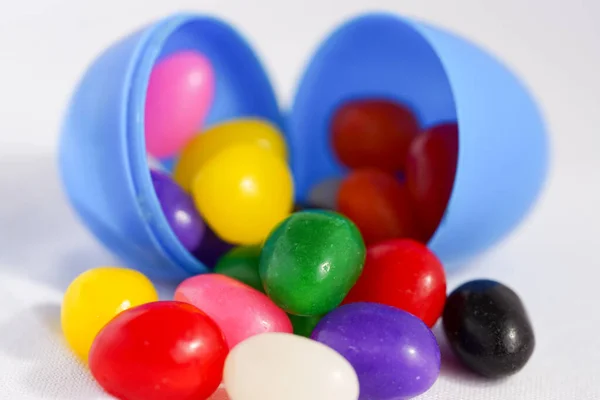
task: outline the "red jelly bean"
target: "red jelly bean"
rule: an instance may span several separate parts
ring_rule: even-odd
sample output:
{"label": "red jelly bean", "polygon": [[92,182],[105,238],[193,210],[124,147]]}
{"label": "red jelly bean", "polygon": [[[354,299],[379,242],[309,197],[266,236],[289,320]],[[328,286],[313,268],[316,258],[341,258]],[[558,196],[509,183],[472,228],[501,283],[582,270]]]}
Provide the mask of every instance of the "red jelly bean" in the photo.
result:
{"label": "red jelly bean", "polygon": [[373,245],[367,249],[367,255],[363,273],[343,303],[366,302],[380,303],[393,306],[408,312],[419,318],[430,327],[433,327],[443,311],[446,297],[446,281],[444,269],[440,261],[425,245],[409,239],[396,239]]}
{"label": "red jelly bean", "polygon": [[428,241],[434,234],[445,212],[454,184],[458,153],[458,125],[451,123],[436,126],[417,136],[411,145],[407,160],[406,177],[407,185],[414,203],[415,210],[419,218],[420,229]]}
{"label": "red jelly bean", "polygon": [[416,223],[411,206],[409,194],[405,185],[393,176],[381,171],[372,169],[356,170],[346,177],[340,186],[337,203],[338,211],[345,215],[355,223],[362,234],[366,244],[371,244],[392,238],[409,237],[414,238],[419,236]]}
{"label": "red jelly bean", "polygon": [[334,115],[331,123],[332,137],[332,145],[337,156],[342,163],[351,168],[359,168],[372,167],[384,170],[392,173],[404,170],[408,150],[411,142],[419,131],[418,121],[410,110],[398,104],[384,100],[359,100],[346,103],[339,108]]}
{"label": "red jelly bean", "polygon": [[221,381],[224,364],[228,351],[223,334],[214,322],[206,314],[195,307],[186,303],[159,301],[128,309],[117,316],[102,329],[94,341],[90,354],[89,363],[92,374],[102,387],[110,394],[123,400],[206,399],[217,389]]}

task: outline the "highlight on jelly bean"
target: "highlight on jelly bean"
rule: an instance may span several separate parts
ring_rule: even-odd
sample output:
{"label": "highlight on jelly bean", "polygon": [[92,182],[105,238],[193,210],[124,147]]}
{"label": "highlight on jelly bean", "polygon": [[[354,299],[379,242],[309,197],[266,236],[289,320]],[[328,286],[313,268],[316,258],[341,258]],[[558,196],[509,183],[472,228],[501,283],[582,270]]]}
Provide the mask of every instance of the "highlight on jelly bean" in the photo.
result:
{"label": "highlight on jelly bean", "polygon": [[311,338],[332,348],[350,362],[357,374],[360,385],[361,399],[407,399],[415,397],[427,391],[436,381],[440,371],[441,359],[439,346],[434,335],[423,322],[411,314],[391,306],[376,303],[361,302],[341,306],[325,316],[318,324],[312,333]]}
{"label": "highlight on jelly bean", "polygon": [[484,377],[495,379],[503,378],[515,374],[523,368],[532,356],[535,346],[535,338],[533,328],[525,308],[519,297],[511,288],[492,280],[481,279],[464,283],[454,290],[448,297],[443,313],[443,329],[453,352],[466,368]]}
{"label": "highlight on jelly bean", "polygon": [[[351,364],[340,354],[328,346],[301,336],[283,333],[266,333],[248,339],[230,351],[227,357],[223,374],[225,387],[231,399],[249,399],[276,400],[288,399],[359,400],[359,383],[356,372]],[[283,375],[286,379],[278,379]]]}
{"label": "highlight on jelly bean", "polygon": [[147,152],[156,158],[165,158],[175,155],[202,126],[213,102],[215,86],[215,80],[213,68],[209,60],[202,54],[192,51],[182,51],[166,56],[155,65],[151,73],[146,96],[145,119],[144,124]]}
{"label": "highlight on jelly bean", "polygon": [[188,142],[181,153],[175,166],[173,175],[175,180],[187,191],[191,190],[195,176],[205,163],[220,152],[234,145],[247,144],[253,144],[269,152],[287,162],[288,156],[287,146],[283,135],[275,125],[266,120],[258,118],[238,118],[224,121],[213,125],[201,131]]}
{"label": "highlight on jelly bean", "polygon": [[98,267],[87,271],[79,275],[69,286],[64,295],[61,308],[61,323],[62,331],[67,343],[72,350],[82,362],[87,362],[91,346],[98,332],[112,319],[123,311],[136,306],[158,300],[158,295],[151,281],[138,271],[117,267]]}
{"label": "highlight on jelly bean", "polygon": [[267,295],[280,307],[288,313],[300,316],[316,316],[325,314],[338,306],[354,285],[362,272],[365,258],[365,245],[358,229],[350,220],[337,213],[326,211],[304,211],[292,214],[272,231],[265,243],[262,250],[259,268],[259,274]]}
{"label": "highlight on jelly bean", "polygon": [[161,172],[151,170],[150,172],[155,191],[164,214],[168,221],[169,225],[183,246],[191,252],[197,249],[200,245],[203,239],[206,228],[204,222],[197,210],[191,196],[183,191],[169,176]]}
{"label": "highlight on jelly bean", "polygon": [[356,284],[344,300],[344,304],[363,302],[371,302],[389,305],[410,313],[421,320],[430,328],[436,324],[442,313],[446,299],[446,275],[442,264],[435,254],[423,244],[411,239],[393,239],[374,244],[368,247],[364,270]]}
{"label": "highlight on jelly bean", "polygon": [[191,191],[196,205],[201,215],[219,237],[230,243],[245,245],[253,245],[261,243],[275,226],[290,214],[293,206],[294,190],[292,175],[288,165],[281,157],[268,150],[252,144],[237,144],[220,152],[206,162],[198,171],[194,179]]}
{"label": "highlight on jelly bean", "polygon": [[222,381],[223,367],[229,350],[222,332],[218,326],[207,314],[190,304],[173,301],[158,301],[131,308],[118,315],[101,330],[95,339],[90,354],[90,370],[93,376],[105,391],[118,399],[139,400],[188,399],[206,399],[216,391]]}
{"label": "highlight on jelly bean", "polygon": [[292,333],[293,327],[287,315],[265,294],[228,276],[217,274],[205,274],[189,278],[180,284],[176,289],[174,299],[180,301],[192,304],[202,310],[213,319],[224,333],[228,347],[232,348],[249,337],[268,332],[281,332]]}
{"label": "highlight on jelly bean", "polygon": [[[85,221],[112,251],[140,270],[147,265],[175,280],[176,288],[170,299],[160,301],[151,280],[135,270],[113,267],[94,268],[75,278],[64,295],[60,320],[68,347],[88,366],[91,374],[107,393],[126,400],[209,399],[222,382],[230,400],[385,400],[414,398],[430,389],[440,374],[440,347],[431,329],[440,319],[450,347],[465,367],[486,378],[502,378],[518,372],[530,360],[535,344],[533,328],[518,294],[499,282],[484,280],[466,282],[447,296],[446,270],[435,239],[445,235],[445,249],[463,245],[449,242],[448,227],[458,200],[469,197],[463,208],[491,193],[480,182],[493,184],[487,165],[464,165],[476,158],[493,158],[492,171],[505,164],[486,148],[490,136],[509,153],[517,137],[525,146],[518,151],[533,160],[524,177],[509,175],[500,188],[526,189],[511,218],[532,200],[543,171],[545,144],[535,108],[519,89],[498,102],[493,88],[482,81],[477,101],[495,98],[472,117],[469,107],[477,87],[464,88],[444,72],[443,60],[458,51],[438,53],[430,41],[411,28],[418,41],[405,36],[406,22],[392,16],[360,17],[326,43],[308,70],[293,108],[283,117],[266,76],[247,44],[224,24],[195,17],[173,16],[153,27],[130,60],[151,71],[147,85],[135,75],[131,88],[113,84],[127,79],[101,80],[110,95],[101,102],[122,100],[122,93],[132,91],[125,111],[117,107],[89,107],[97,77],[81,86],[65,129],[61,160],[70,198]],[[518,87],[510,74],[482,56],[476,68],[494,67],[493,86]],[[383,52],[355,40],[383,33],[398,48]],[[528,123],[526,132],[505,122],[514,102]],[[114,50],[101,57],[101,71],[119,60]],[[126,114],[127,129],[99,129],[97,120],[111,127]],[[474,253],[486,243],[469,243],[457,253]],[[143,109],[143,138],[132,135],[130,125],[138,127]],[[452,194],[468,181],[479,183],[457,197]],[[88,152],[97,142],[110,151]],[[483,221],[498,225],[486,208]],[[505,227],[488,229],[500,237]],[[148,172],[140,161],[146,153]]]}

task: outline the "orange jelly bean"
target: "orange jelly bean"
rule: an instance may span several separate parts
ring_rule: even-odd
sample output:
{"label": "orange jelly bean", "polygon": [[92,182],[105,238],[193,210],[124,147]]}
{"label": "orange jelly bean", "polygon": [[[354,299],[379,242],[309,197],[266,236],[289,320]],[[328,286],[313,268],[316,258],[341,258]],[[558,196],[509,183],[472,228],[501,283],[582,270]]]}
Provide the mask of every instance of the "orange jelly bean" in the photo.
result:
{"label": "orange jelly bean", "polygon": [[436,126],[420,134],[411,145],[407,161],[406,179],[408,188],[413,201],[415,210],[418,216],[420,227],[425,239],[429,240],[436,230],[444,215],[453,188],[458,155],[458,126],[453,123],[449,123]]}
{"label": "orange jelly bean", "polygon": [[410,197],[406,186],[392,175],[375,169],[364,169],[355,171],[345,178],[340,187],[337,204],[339,212],[345,215],[357,225],[366,243],[371,244],[394,238],[419,238],[420,236],[411,206]]}
{"label": "orange jelly bean", "polygon": [[408,151],[411,142],[420,130],[417,119],[409,109],[393,102],[385,100],[357,100],[345,104],[338,109],[333,117],[331,125],[333,149],[340,161],[346,166],[354,169],[372,167],[393,173],[404,170]]}

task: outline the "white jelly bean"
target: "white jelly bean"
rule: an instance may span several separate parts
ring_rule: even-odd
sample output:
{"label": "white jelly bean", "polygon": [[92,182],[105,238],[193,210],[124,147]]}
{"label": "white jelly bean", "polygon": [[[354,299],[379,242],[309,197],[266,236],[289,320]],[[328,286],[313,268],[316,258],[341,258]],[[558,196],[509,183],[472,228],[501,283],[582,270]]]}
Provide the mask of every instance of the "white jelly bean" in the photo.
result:
{"label": "white jelly bean", "polygon": [[232,349],[227,357],[224,370],[224,384],[231,400],[357,400],[359,395],[359,385],[356,373],[348,361],[332,349],[320,343],[307,338],[285,333],[266,333],[249,338]]}

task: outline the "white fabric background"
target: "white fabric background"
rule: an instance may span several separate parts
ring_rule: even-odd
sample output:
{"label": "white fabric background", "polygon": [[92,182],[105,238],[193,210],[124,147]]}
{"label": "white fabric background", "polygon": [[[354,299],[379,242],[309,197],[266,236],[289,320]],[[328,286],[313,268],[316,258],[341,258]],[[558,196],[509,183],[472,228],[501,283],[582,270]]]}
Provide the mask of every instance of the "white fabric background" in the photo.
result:
{"label": "white fabric background", "polygon": [[[290,2],[283,0],[106,0],[95,2],[76,0],[46,0],[0,1],[0,399],[106,399],[85,370],[71,356],[63,344],[58,323],[61,294],[74,276],[90,267],[118,263],[81,227],[65,202],[56,174],[54,153],[61,115],[75,81],[93,56],[118,37],[155,18],[180,10],[208,11],[232,22],[247,35],[263,58],[284,104],[292,97],[295,81],[310,53],[321,37],[343,19],[366,9],[384,9],[425,19],[470,37],[504,59],[529,84],[545,112],[553,140],[552,175],[541,202],[524,224],[507,240],[463,270],[449,276],[450,289],[469,278],[486,277],[502,280],[521,294],[536,328],[537,346],[529,365],[517,376],[498,382],[485,382],[463,371],[451,357],[446,357],[441,378],[422,399],[437,400],[530,400],[600,399],[600,385],[595,377],[600,371],[600,315],[598,311],[600,264],[597,250],[600,237],[600,160],[598,156],[600,116],[600,53],[598,49],[600,5],[596,0],[505,0],[501,2],[489,0],[301,0]],[[163,296],[168,297],[172,288],[160,286]]]}

